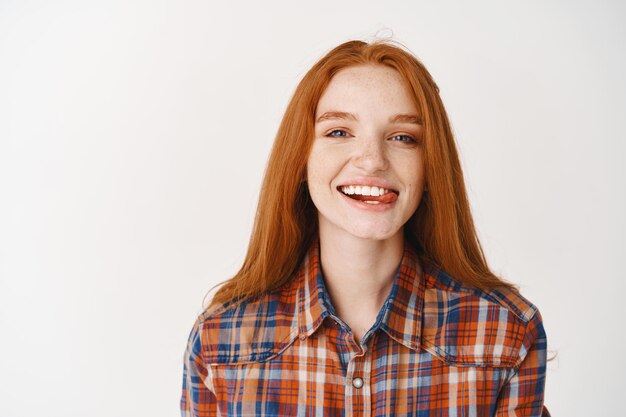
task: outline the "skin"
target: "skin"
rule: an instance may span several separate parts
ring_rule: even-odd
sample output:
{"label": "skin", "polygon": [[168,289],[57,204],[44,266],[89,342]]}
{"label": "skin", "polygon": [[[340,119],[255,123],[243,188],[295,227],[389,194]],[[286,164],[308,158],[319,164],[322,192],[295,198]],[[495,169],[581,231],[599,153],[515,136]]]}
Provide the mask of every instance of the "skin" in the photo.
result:
{"label": "skin", "polygon": [[[424,170],[420,143],[423,131],[418,112],[399,74],[391,68],[379,65],[361,65],[344,69],[334,76],[321,98],[316,109],[315,137],[307,165],[307,180],[311,197],[318,211],[321,263],[329,294],[339,316],[352,330],[354,338],[358,342],[372,325],[391,288],[395,272],[403,253],[403,227],[419,205],[424,187]],[[342,185],[369,182],[382,183],[397,191],[397,200],[390,204],[371,205],[350,199],[337,188]]]}

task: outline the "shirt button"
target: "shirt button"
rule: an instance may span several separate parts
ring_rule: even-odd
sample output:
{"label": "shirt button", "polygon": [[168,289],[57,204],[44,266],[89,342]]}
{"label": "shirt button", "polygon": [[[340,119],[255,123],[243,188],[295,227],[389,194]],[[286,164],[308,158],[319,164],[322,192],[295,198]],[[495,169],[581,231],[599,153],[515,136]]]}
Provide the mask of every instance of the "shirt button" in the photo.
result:
{"label": "shirt button", "polygon": [[352,382],[353,387],[359,389],[363,386],[363,379],[359,377],[357,377],[353,379]]}

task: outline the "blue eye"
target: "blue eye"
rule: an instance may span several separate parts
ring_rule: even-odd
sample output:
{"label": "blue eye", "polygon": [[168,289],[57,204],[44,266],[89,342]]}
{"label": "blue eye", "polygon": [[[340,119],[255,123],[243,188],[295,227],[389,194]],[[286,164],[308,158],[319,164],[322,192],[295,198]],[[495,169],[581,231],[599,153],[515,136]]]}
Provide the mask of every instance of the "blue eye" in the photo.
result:
{"label": "blue eye", "polygon": [[327,136],[334,137],[348,137],[348,133],[344,130],[340,129],[334,129],[327,134]]}
{"label": "blue eye", "polygon": [[412,136],[406,135],[397,135],[393,136],[389,139],[401,142],[412,143],[416,142],[416,141]]}

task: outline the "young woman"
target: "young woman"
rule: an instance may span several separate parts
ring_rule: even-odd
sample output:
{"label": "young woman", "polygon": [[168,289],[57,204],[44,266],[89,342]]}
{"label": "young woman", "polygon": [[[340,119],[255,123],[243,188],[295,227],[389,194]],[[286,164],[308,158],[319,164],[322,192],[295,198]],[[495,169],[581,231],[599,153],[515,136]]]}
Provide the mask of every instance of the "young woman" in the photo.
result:
{"label": "young woman", "polygon": [[427,70],[413,55],[390,43],[350,41],[336,47],[311,68],[297,87],[278,131],[265,176],[247,256],[239,272],[219,289],[207,310],[197,320],[191,332],[185,357],[181,410],[183,416],[550,416],[543,404],[546,364],[546,337],[539,311],[510,284],[495,276],[488,268],[475,232],[455,144],[438,89]]}

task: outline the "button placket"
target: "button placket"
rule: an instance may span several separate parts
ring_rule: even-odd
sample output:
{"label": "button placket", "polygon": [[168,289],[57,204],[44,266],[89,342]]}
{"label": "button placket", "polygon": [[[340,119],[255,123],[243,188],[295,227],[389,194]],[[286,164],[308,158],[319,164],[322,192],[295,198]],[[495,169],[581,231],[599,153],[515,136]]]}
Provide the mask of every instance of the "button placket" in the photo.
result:
{"label": "button placket", "polygon": [[363,416],[371,416],[372,405],[371,384],[371,372],[372,350],[368,348],[365,353],[365,355],[362,359],[362,369],[361,378],[364,384],[359,389],[362,393],[362,398],[363,402],[362,407]]}
{"label": "button placket", "polygon": [[347,370],[345,392],[346,416],[358,415],[359,416],[371,416],[371,399],[370,379],[372,354],[370,349],[365,348],[365,350],[360,352],[352,358],[348,364]]}

